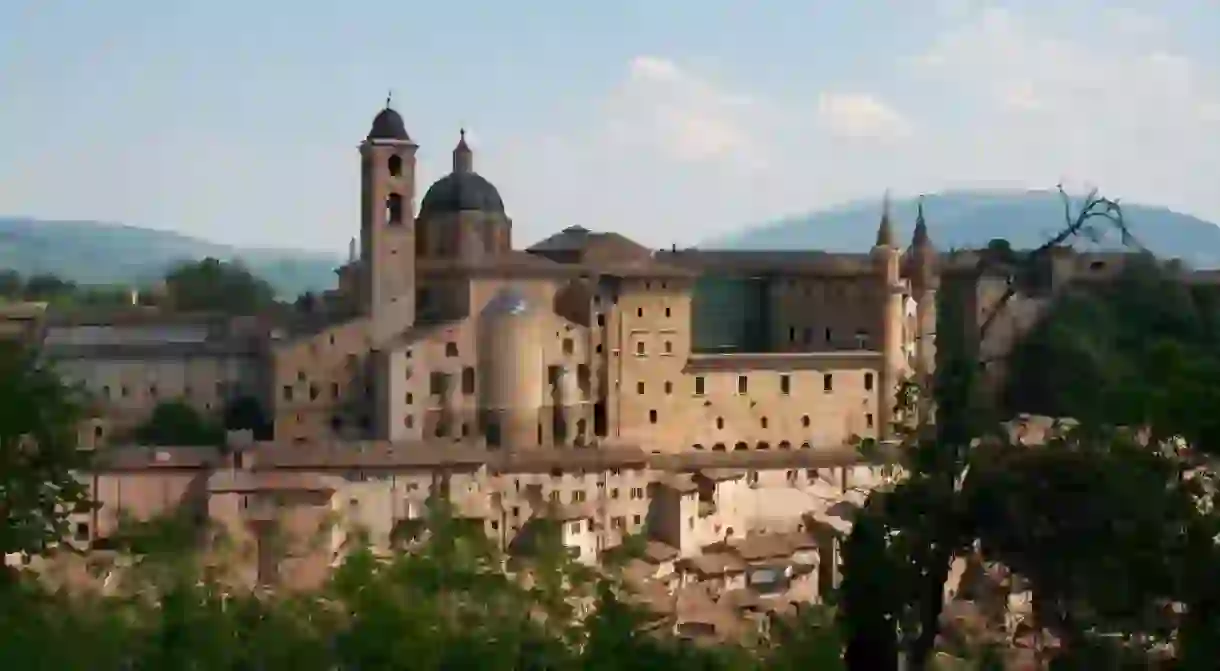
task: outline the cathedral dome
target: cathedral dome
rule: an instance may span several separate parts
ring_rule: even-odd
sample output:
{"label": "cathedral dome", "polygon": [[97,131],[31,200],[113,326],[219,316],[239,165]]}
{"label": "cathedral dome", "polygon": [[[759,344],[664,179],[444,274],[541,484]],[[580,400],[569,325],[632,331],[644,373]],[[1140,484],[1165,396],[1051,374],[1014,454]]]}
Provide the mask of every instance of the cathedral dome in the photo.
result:
{"label": "cathedral dome", "polygon": [[373,121],[367,137],[368,140],[382,140],[411,141],[406,129],[404,121],[399,113],[388,106],[377,114]]}
{"label": "cathedral dome", "polygon": [[472,172],[454,172],[440,179],[429,188],[421,202],[420,217],[470,211],[478,211],[496,214],[505,214],[504,204],[496,187],[479,174]]}

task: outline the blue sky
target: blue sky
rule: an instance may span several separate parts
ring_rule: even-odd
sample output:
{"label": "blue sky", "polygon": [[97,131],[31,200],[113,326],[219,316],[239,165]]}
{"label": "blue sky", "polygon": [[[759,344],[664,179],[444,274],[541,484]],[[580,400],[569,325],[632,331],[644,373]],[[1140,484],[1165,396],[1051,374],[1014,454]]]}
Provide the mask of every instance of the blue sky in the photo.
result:
{"label": "blue sky", "polygon": [[421,149],[420,193],[447,169],[459,126],[470,128],[479,171],[499,186],[522,245],[570,224],[618,231],[655,246],[691,243],[737,227],[882,193],[912,194],[962,186],[1099,186],[1109,195],[1162,205],[1220,221],[1220,42],[1220,8],[1208,0],[1114,3],[1091,0],[991,3],[971,1],[625,0],[603,3],[366,0],[341,3],[215,0],[7,0],[0,4],[0,215],[108,220],[180,231],[222,242],[344,251],[358,223],[357,147],[389,89]]}

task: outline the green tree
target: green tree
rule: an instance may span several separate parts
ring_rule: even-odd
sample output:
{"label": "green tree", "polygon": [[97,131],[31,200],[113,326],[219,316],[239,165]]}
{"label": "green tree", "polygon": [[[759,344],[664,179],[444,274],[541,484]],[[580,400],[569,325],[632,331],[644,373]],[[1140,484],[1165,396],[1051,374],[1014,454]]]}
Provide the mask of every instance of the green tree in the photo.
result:
{"label": "green tree", "polygon": [[147,421],[135,430],[135,438],[144,445],[169,446],[221,446],[225,438],[223,427],[205,418],[191,406],[181,401],[170,401],[157,404]]}
{"label": "green tree", "polygon": [[247,395],[241,395],[227,403],[224,410],[224,429],[234,431],[247,430],[252,431],[256,440],[271,440],[273,431],[273,424],[267,416],[262,405],[257,398]]}
{"label": "green tree", "polygon": [[84,486],[73,473],[87,464],[87,459],[77,448],[76,424],[83,415],[80,396],[75,389],[65,386],[56,373],[41,362],[35,352],[9,342],[0,343],[0,554],[21,553],[27,555],[39,554],[56,545],[67,531],[69,513],[86,505],[88,500]]}
{"label": "green tree", "polygon": [[[851,669],[897,669],[902,656],[910,669],[923,670],[931,663],[938,635],[951,562],[971,549],[979,538],[978,520],[965,493],[972,491],[979,472],[971,467],[977,442],[999,433],[997,421],[979,401],[978,372],[983,363],[959,329],[948,328],[937,333],[937,372],[929,390],[907,383],[896,401],[900,417],[910,417],[920,395],[931,394],[936,411],[935,424],[898,425],[901,440],[896,455],[902,475],[896,482],[871,493],[844,545],[840,621],[846,640],[845,660]],[[1031,285],[1053,250],[1079,236],[1100,236],[1103,226],[1116,226],[1126,239],[1127,232],[1118,203],[1092,194],[1074,212],[1065,193],[1065,227],[1044,245],[1028,253],[1014,254],[1005,245],[993,244],[981,263],[992,264],[1010,277],[1008,289],[983,320],[977,341],[984,341],[1002,310],[1021,288]],[[942,324],[967,324],[963,298],[948,287],[939,292],[938,319]]]}
{"label": "green tree", "polygon": [[201,261],[182,263],[171,270],[165,277],[165,288],[169,304],[174,310],[186,312],[218,312],[237,315],[254,314],[274,304],[275,294],[270,284],[254,275],[241,264],[221,261],[214,258],[207,258]]}

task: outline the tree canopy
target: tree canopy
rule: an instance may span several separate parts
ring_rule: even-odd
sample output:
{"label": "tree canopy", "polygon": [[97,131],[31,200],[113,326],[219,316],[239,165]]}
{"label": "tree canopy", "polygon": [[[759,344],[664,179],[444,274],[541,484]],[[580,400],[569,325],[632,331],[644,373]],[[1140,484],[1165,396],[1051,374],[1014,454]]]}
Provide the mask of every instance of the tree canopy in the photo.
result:
{"label": "tree canopy", "polygon": [[231,314],[253,314],[275,303],[275,292],[269,283],[254,275],[242,265],[206,257],[203,261],[182,263],[171,270],[165,277],[165,293],[171,307],[179,311],[213,311]]}

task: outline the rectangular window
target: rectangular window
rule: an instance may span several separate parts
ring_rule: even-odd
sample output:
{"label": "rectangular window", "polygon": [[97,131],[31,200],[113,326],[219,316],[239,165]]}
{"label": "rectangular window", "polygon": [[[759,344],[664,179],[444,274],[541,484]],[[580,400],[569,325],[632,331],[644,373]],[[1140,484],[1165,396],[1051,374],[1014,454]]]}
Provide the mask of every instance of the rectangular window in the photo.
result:
{"label": "rectangular window", "polygon": [[790,380],[790,376],[786,374],[780,375],[780,388],[781,394],[785,395],[789,395],[791,390]]}
{"label": "rectangular window", "polygon": [[823,379],[823,386],[825,392],[833,392],[833,374],[824,374]]}
{"label": "rectangular window", "polygon": [[701,396],[705,394],[705,378],[701,376],[695,376],[695,389],[694,393]]}
{"label": "rectangular window", "polygon": [[748,393],[748,376],[742,375],[738,377],[737,386],[737,394],[744,394]]}
{"label": "rectangular window", "polygon": [[475,392],[476,379],[475,370],[473,367],[464,367],[462,373],[462,393],[466,395],[473,395]]}
{"label": "rectangular window", "polygon": [[867,372],[864,376],[864,387],[866,391],[872,391],[874,384],[874,378],[872,372]]}

